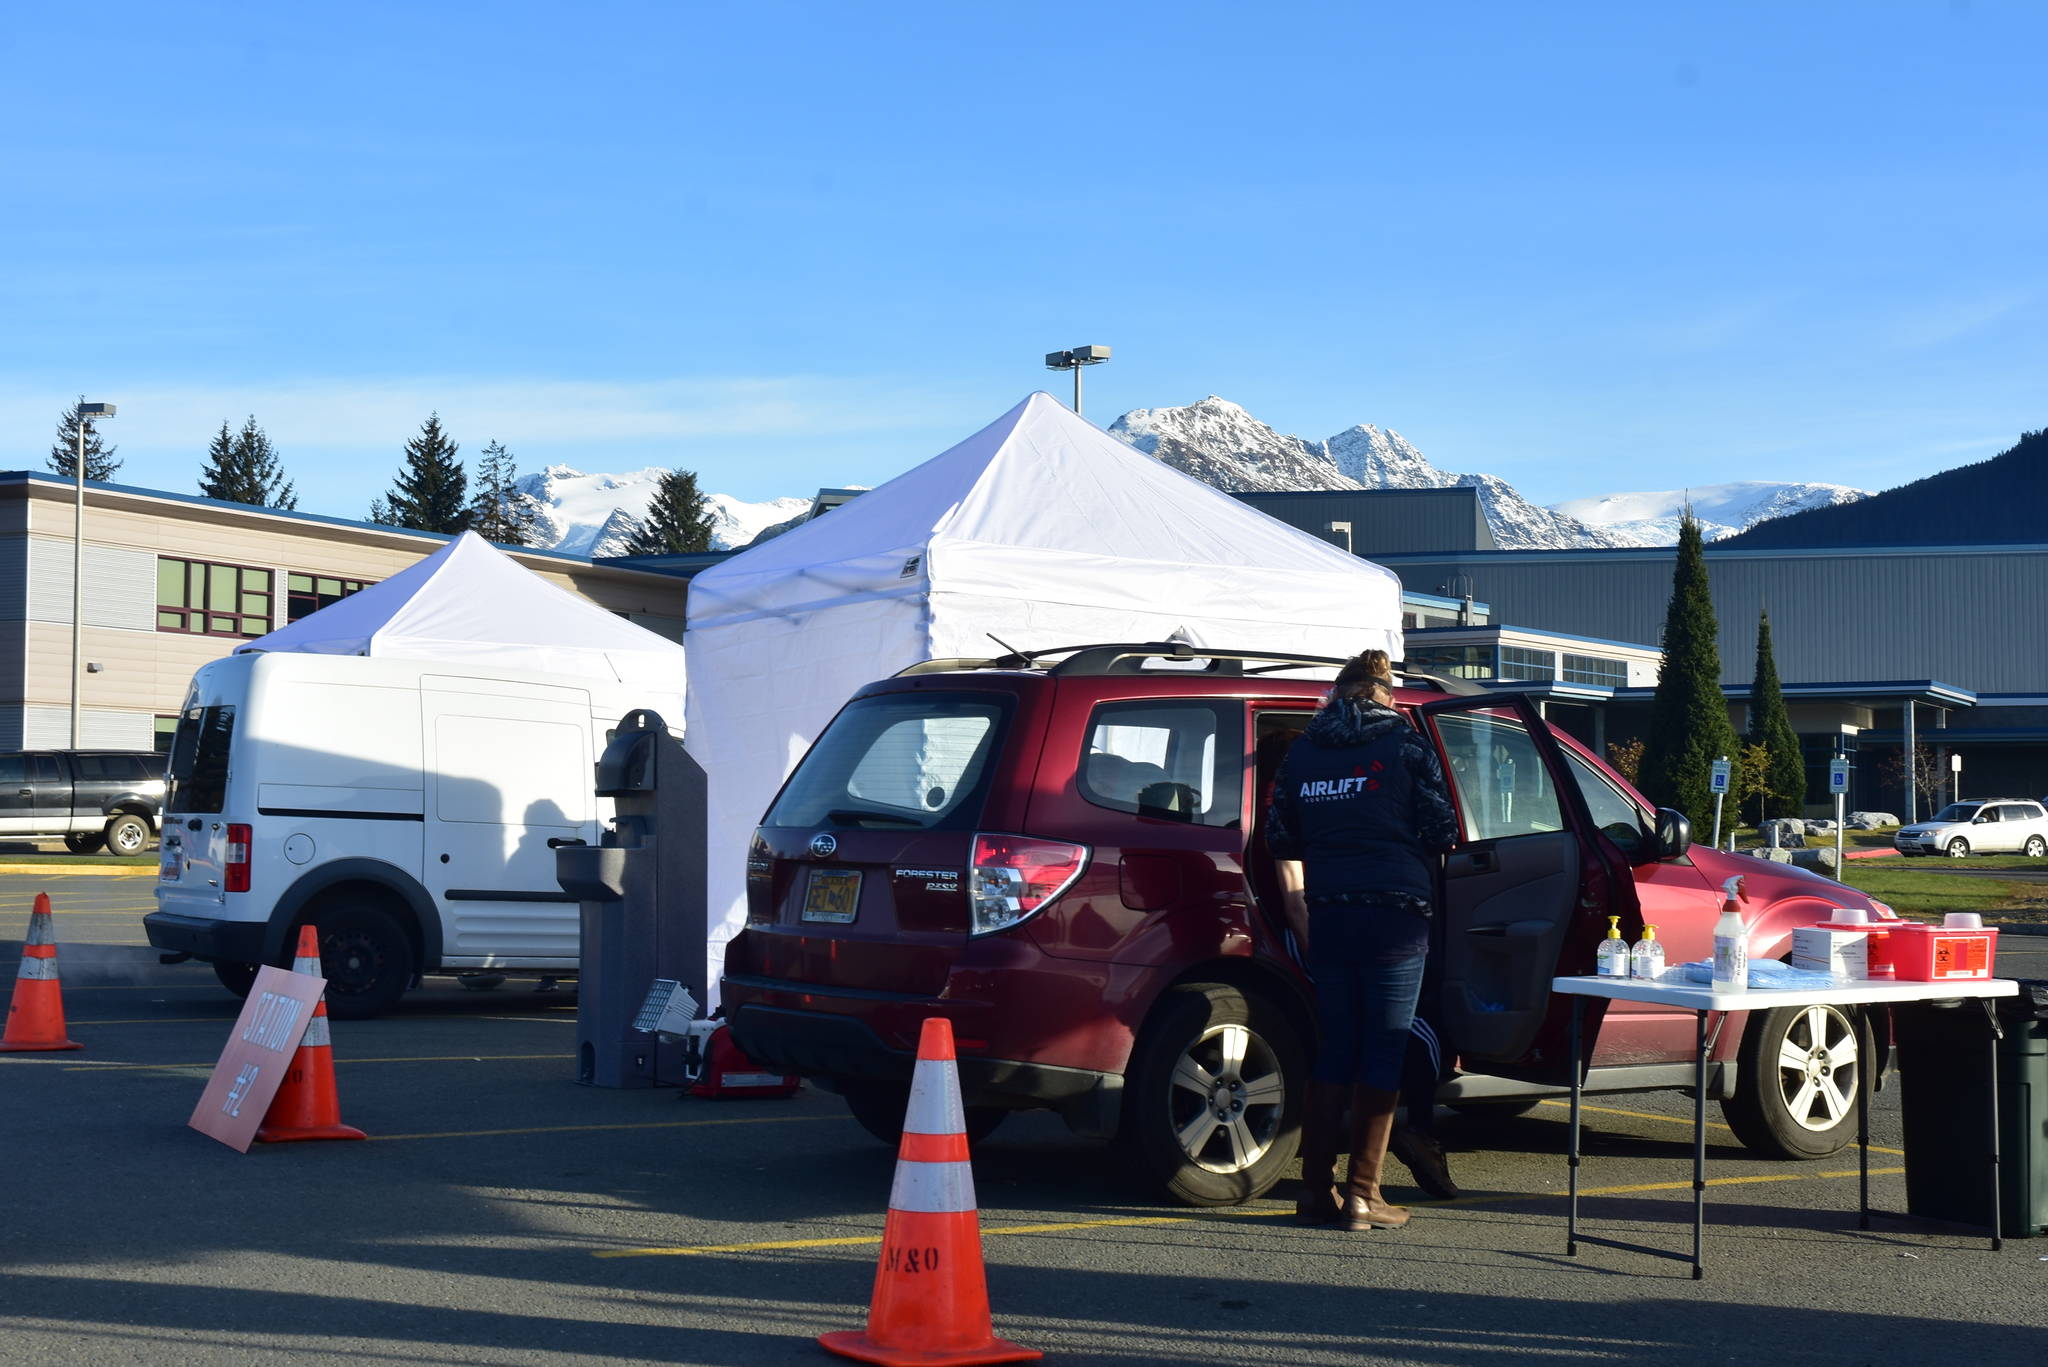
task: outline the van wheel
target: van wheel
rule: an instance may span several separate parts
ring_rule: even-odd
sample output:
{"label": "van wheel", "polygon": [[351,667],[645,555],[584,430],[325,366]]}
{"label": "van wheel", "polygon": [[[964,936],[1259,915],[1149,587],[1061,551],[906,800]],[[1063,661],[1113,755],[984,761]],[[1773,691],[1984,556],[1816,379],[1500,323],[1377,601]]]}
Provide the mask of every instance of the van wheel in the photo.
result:
{"label": "van wheel", "polygon": [[[863,1129],[885,1144],[895,1145],[900,1142],[909,1099],[909,1084],[842,1081],[839,1085],[850,1112]],[[1011,1112],[1000,1107],[965,1106],[965,1127],[970,1144],[978,1143],[994,1132]]]}
{"label": "van wheel", "polygon": [[234,961],[213,961],[211,967],[220,985],[238,998],[245,998],[252,989],[259,968],[257,964]]}
{"label": "van wheel", "polygon": [[1725,1120],[1746,1148],[1768,1157],[1803,1160],[1827,1157],[1848,1148],[1855,1136],[1863,1067],[1876,1055],[1859,1013],[1828,1004],[1753,1012],[1739,1048],[1739,1082],[1735,1096],[1721,1103]]}
{"label": "van wheel", "polygon": [[[416,970],[411,942],[395,918],[376,905],[345,905],[320,909],[306,919],[318,928],[323,973],[327,979],[326,995],[330,1015],[339,1019],[363,1019],[383,1014],[396,1005],[413,980]],[[296,932],[287,942],[296,942]]]}
{"label": "van wheel", "polygon": [[72,853],[82,855],[96,853],[105,846],[105,835],[100,832],[67,834],[64,838],[65,847]]}
{"label": "van wheel", "polygon": [[148,824],[132,814],[120,814],[109,821],[105,829],[104,838],[106,846],[111,853],[127,857],[140,855],[147,847],[150,836]]}
{"label": "van wheel", "polygon": [[1257,1198],[1275,1185],[1294,1160],[1298,1143],[1297,1095],[1306,1079],[1306,1052],[1282,1011],[1265,999],[1220,983],[1178,986],[1166,995],[1139,1037],[1126,1078],[1119,1141],[1135,1173],[1176,1200],[1196,1207],[1235,1204]]}

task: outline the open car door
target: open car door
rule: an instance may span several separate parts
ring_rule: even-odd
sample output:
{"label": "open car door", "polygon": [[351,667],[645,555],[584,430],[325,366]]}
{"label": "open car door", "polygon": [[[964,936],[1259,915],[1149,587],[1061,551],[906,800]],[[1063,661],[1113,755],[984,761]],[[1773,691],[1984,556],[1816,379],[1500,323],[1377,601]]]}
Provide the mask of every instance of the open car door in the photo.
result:
{"label": "open car door", "polygon": [[[1424,731],[1438,747],[1460,820],[1460,841],[1444,862],[1437,1017],[1468,1070],[1560,1085],[1568,1081],[1568,1001],[1551,999],[1550,981],[1561,973],[1589,973],[1609,915],[1622,915],[1624,934],[1641,923],[1630,872],[1622,853],[1600,837],[1557,743],[1529,700],[1509,694],[1457,697],[1416,709]],[[1587,1058],[1601,1014],[1589,1001]]]}

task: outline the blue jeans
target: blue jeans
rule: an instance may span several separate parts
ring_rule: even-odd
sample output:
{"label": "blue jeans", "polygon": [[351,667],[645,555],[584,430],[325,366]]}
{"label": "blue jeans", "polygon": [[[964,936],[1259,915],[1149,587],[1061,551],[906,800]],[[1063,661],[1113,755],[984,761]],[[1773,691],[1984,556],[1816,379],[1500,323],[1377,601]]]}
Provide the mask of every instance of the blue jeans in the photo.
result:
{"label": "blue jeans", "polygon": [[1429,921],[1421,914],[1374,905],[1311,904],[1308,967],[1315,989],[1320,1042],[1311,1074],[1314,1081],[1392,1091],[1399,1088],[1428,951]]}

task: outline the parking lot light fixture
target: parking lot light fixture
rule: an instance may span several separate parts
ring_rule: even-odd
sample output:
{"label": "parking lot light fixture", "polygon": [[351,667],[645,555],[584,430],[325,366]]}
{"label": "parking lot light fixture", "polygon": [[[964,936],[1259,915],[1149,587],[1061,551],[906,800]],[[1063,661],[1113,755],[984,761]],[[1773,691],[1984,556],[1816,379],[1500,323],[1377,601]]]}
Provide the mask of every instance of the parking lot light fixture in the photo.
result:
{"label": "parking lot light fixture", "polygon": [[81,746],[82,572],[83,515],[87,432],[92,422],[114,418],[117,409],[113,403],[80,401],[76,408],[76,452],[74,462],[74,540],[72,602],[70,718],[70,745],[74,750]]}
{"label": "parking lot light fixture", "polygon": [[1111,347],[1104,345],[1092,345],[1048,353],[1045,359],[1046,368],[1053,370],[1072,370],[1074,379],[1074,391],[1073,408],[1077,415],[1082,414],[1082,369],[1087,366],[1103,363],[1111,358]]}

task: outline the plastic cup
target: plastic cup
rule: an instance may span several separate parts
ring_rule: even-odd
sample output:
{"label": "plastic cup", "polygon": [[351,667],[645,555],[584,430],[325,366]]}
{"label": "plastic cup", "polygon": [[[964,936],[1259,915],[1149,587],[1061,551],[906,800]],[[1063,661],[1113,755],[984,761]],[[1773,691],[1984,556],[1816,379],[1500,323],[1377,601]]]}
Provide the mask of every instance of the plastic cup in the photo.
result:
{"label": "plastic cup", "polygon": [[1944,929],[1983,929],[1981,914],[1972,912],[1951,912],[1945,914]]}

